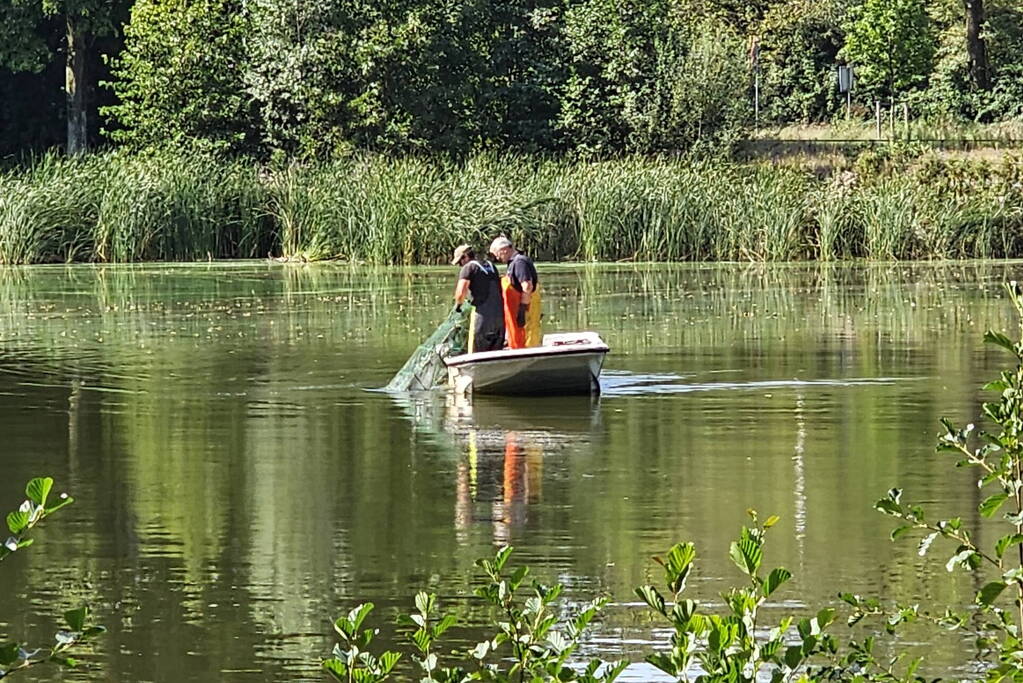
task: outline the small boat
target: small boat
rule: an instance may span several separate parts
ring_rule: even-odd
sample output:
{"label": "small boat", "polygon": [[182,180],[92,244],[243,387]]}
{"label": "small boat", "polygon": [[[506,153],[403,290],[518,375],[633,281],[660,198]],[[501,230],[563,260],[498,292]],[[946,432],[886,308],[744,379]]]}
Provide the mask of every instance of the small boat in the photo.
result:
{"label": "small boat", "polygon": [[562,395],[600,393],[599,378],[605,356],[610,348],[595,332],[545,334],[541,346],[525,348],[463,354],[444,358],[450,386],[458,393],[541,395]]}

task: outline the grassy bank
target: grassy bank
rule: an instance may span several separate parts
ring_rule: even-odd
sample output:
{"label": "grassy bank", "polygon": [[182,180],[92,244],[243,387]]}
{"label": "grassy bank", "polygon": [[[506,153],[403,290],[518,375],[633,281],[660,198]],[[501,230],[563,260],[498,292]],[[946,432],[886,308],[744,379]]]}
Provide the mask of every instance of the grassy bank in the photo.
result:
{"label": "grassy bank", "polygon": [[871,152],[843,170],[822,176],[794,167],[677,160],[626,159],[591,163],[521,157],[478,157],[460,165],[372,157],[272,170],[242,160],[224,161],[181,155],[97,155],[75,160],[46,157],[27,168],[0,175],[0,263],[168,260],[285,256],[311,259],[336,258],[382,263],[440,263],[454,245],[465,240],[482,245],[498,233],[506,233],[543,259],[796,260],[1023,257],[1023,162],[971,163]]}

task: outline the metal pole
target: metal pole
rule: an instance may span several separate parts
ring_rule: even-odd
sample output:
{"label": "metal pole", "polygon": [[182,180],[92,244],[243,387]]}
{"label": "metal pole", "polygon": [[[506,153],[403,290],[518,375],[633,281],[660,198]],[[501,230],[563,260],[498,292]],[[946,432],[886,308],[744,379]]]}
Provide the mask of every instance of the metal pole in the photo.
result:
{"label": "metal pole", "polygon": [[881,106],[880,101],[878,98],[875,102],[875,111],[876,133],[876,137],[879,141],[881,138]]}
{"label": "metal pole", "polygon": [[755,72],[755,82],[754,86],[755,102],[755,129],[759,129],[760,110],[759,97],[759,72],[758,68]]}
{"label": "metal pole", "polygon": [[908,114],[908,104],[903,103],[903,119],[906,141],[910,140],[910,132]]}
{"label": "metal pole", "polygon": [[760,109],[760,95],[759,80],[760,76],[759,61],[759,44],[758,39],[754,36],[753,50],[754,88],[755,120],[755,130],[759,131]]}

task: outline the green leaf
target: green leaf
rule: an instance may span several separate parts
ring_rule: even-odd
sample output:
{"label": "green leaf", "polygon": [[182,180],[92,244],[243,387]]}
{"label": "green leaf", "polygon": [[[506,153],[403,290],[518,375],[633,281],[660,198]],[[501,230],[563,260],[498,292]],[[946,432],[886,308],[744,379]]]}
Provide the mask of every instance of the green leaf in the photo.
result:
{"label": "green leaf", "polygon": [[84,630],[85,626],[85,622],[89,613],[89,609],[86,605],[76,609],[65,612],[64,617],[68,626],[71,631],[80,632]]}
{"label": "green leaf", "polygon": [[429,648],[431,641],[429,634],[422,630],[416,630],[411,636],[411,638],[420,652],[425,653]]}
{"label": "green leaf", "polygon": [[32,502],[39,506],[45,507],[46,502],[53,485],[53,479],[48,476],[43,478],[34,478],[26,485],[26,495]]}
{"label": "green leaf", "polygon": [[784,660],[787,667],[792,670],[796,669],[799,665],[803,658],[801,646],[791,646],[786,649]]}
{"label": "green leaf", "polygon": [[678,668],[670,656],[662,653],[648,655],[645,659],[645,661],[660,670],[671,676],[675,676],[678,672]]}
{"label": "green leaf", "polygon": [[415,606],[421,613],[426,614],[430,612],[434,600],[434,596],[432,596],[423,591],[419,591],[415,597]]}
{"label": "green leaf", "polygon": [[775,590],[792,577],[792,573],[783,568],[777,568],[771,571],[764,584],[763,589],[763,593],[765,597],[769,597]]}
{"label": "green leaf", "polygon": [[522,566],[514,570],[509,578],[509,583],[512,589],[514,590],[518,588],[529,573],[529,569],[528,566]]}
{"label": "green leaf", "polygon": [[333,658],[322,662],[322,666],[336,681],[347,681],[348,668],[344,661],[338,658]]}
{"label": "green leaf", "polygon": [[839,599],[854,607],[859,606],[860,602],[859,596],[847,592],[839,594]]}
{"label": "green leaf", "polygon": [[19,534],[27,528],[31,519],[30,514],[26,511],[18,510],[8,514],[6,518],[8,527],[12,534]]}
{"label": "green leaf", "polygon": [[1006,493],[1002,492],[991,496],[982,501],[978,507],[978,509],[981,515],[988,518],[992,517],[1009,497]]}
{"label": "green leaf", "polygon": [[401,658],[401,654],[393,651],[385,651],[380,657],[380,665],[384,673],[389,673]]}
{"label": "green leaf", "polygon": [[347,620],[350,625],[353,632],[358,630],[366,617],[374,608],[374,603],[368,602],[359,605],[350,611],[347,617]]}
{"label": "green leaf", "polygon": [[834,620],[835,616],[835,610],[831,608],[826,608],[819,611],[816,617],[818,627],[822,630],[826,629]]}
{"label": "green leaf", "polygon": [[891,532],[890,536],[892,541],[894,541],[913,530],[915,527],[912,525],[904,525],[896,528]]}
{"label": "green leaf", "polygon": [[771,515],[764,523],[764,529],[768,529],[774,526],[780,519],[780,517],[776,515]]}
{"label": "green leaf", "polygon": [[1001,537],[996,544],[995,551],[998,558],[1002,557],[1007,549],[1011,546],[1023,543],[1023,535],[1019,534],[1012,534]]}
{"label": "green leaf", "polygon": [[513,546],[506,545],[501,547],[496,553],[493,565],[496,571],[500,572],[503,568],[509,557],[510,557],[514,550]]}
{"label": "green leaf", "polygon": [[741,571],[750,576],[754,576],[760,567],[762,559],[762,549],[758,540],[754,538],[750,530],[744,527],[738,541],[730,543],[730,554],[732,560]]}
{"label": "green leaf", "polygon": [[986,584],[978,593],[975,600],[980,604],[986,606],[992,605],[993,603],[1006,587],[1006,583],[1001,581],[997,581]]}
{"label": "green leaf", "polygon": [[646,585],[635,589],[636,594],[649,606],[663,615],[667,615],[664,598],[660,594],[653,586]]}
{"label": "green leaf", "polygon": [[902,515],[902,507],[897,503],[888,498],[877,500],[874,506],[874,508],[886,514],[897,517]]}
{"label": "green leaf", "polygon": [[457,615],[449,613],[442,618],[434,628],[434,631],[437,636],[441,635],[451,627],[457,623]]}
{"label": "green leaf", "polygon": [[669,550],[666,561],[662,561],[658,558],[654,559],[665,568],[667,582],[671,591],[676,594],[685,589],[687,578],[692,569],[692,564],[696,556],[695,545],[690,542],[676,544]]}
{"label": "green leaf", "polygon": [[1016,353],[1016,349],[1014,343],[1004,334],[991,330],[984,333],[983,341],[986,343],[993,344],[1004,348],[1015,355]]}

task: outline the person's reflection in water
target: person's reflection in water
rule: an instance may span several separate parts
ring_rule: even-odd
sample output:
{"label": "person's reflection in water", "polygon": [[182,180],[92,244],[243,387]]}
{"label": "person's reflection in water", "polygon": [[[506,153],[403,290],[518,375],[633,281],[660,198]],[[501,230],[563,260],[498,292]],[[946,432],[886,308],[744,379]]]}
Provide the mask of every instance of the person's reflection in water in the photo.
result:
{"label": "person's reflection in water", "polygon": [[478,457],[477,435],[475,430],[470,430],[467,439],[467,456],[457,467],[455,511],[454,515],[456,539],[459,544],[464,544],[468,542],[468,531],[474,521],[473,506],[477,496],[477,479]]}
{"label": "person's reflection in water", "polygon": [[528,522],[528,505],[540,501],[543,459],[542,444],[518,432],[497,430],[469,430],[466,435],[466,458],[458,465],[456,477],[456,497],[454,515],[456,537],[459,543],[468,542],[470,529],[476,521],[484,521],[487,517],[477,518],[473,510],[477,503],[490,503],[490,521],[492,525],[492,537],[495,545],[511,544],[514,531]]}
{"label": "person's reflection in water", "polygon": [[495,499],[493,503],[493,536],[495,544],[502,545],[511,543],[511,529],[524,524],[527,518],[525,503],[528,492],[528,484],[525,476],[526,462],[522,448],[519,444],[519,435],[515,432],[505,432],[504,439],[502,494],[500,499]]}

